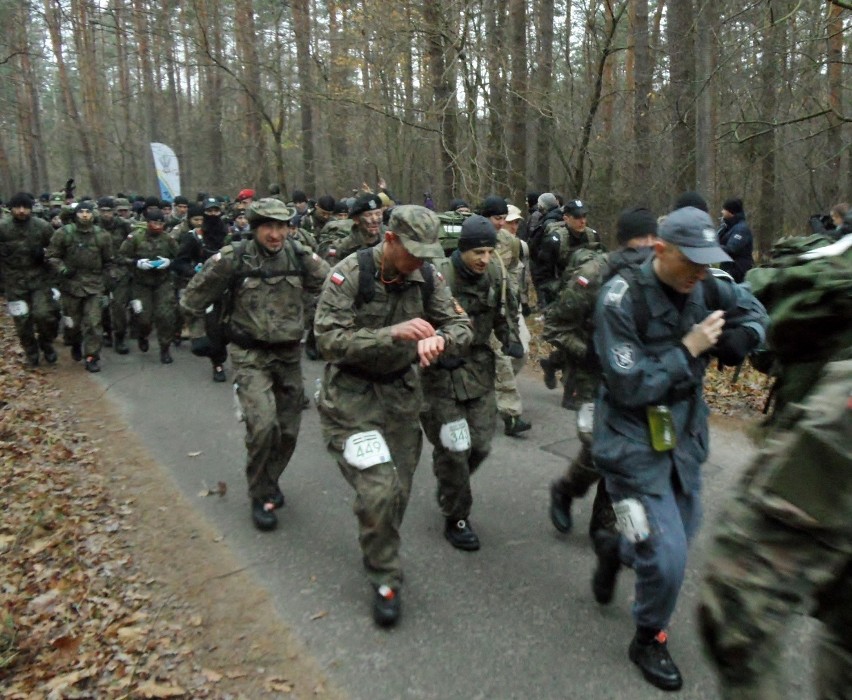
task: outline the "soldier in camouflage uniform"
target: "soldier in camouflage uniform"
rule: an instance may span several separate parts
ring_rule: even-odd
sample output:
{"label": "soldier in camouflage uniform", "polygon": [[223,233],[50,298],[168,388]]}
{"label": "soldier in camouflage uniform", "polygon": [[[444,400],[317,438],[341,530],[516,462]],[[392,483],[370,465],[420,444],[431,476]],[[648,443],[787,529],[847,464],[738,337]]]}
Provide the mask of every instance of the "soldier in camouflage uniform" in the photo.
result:
{"label": "soldier in camouflage uniform", "polygon": [[371,193],[362,193],[355,201],[350,211],[350,217],[353,222],[350,232],[339,240],[329,243],[318,252],[330,262],[343,260],[349,255],[361,249],[376,246],[382,239],[385,227],[382,223],[382,203],[378,195]]}
{"label": "soldier in camouflage uniform", "polygon": [[468,352],[460,358],[441,357],[423,372],[422,382],[427,406],[421,417],[424,432],[433,446],[433,470],[438,481],[438,503],[445,520],[444,535],[453,547],[469,551],[479,550],[480,542],[468,518],[473,502],[470,479],[489,454],[497,415],[495,388],[495,354],[491,346],[492,332],[510,356],[519,357],[524,353],[510,309],[515,306],[512,298],[505,299],[505,272],[495,253],[497,232],[490,220],[475,214],[464,221],[457,248],[449,258],[436,259],[438,267],[456,300],[470,317],[474,335]]}
{"label": "soldier in camouflage uniform", "polygon": [[334,197],[327,195],[323,195],[318,200],[316,204],[299,222],[299,227],[316,236],[331,219],[334,211],[335,203]]}
{"label": "soldier in camouflage uniform", "polygon": [[54,364],[58,358],[52,344],[58,333],[58,306],[51,293],[51,272],[45,261],[45,249],[49,245],[53,230],[47,222],[32,216],[33,202],[32,197],[25,193],[17,193],[8,201],[11,214],[0,221],[0,276],[3,281],[8,308],[28,363],[32,366],[38,366],[40,350],[48,364]]}
{"label": "soldier in camouflage uniform", "polygon": [[637,266],[650,256],[657,229],[657,220],[648,209],[636,208],[622,212],[617,222],[616,236],[621,248],[610,255],[583,247],[576,252],[570,266],[576,269],[547,310],[543,338],[558,347],[575,367],[575,391],[580,408],[576,414],[576,426],[580,449],[563,476],[551,484],[550,519],[559,532],[568,533],[572,528],[571,506],[574,498],[583,498],[593,485],[598,484],[589,527],[590,537],[602,529],[615,531],[615,520],[609,497],[591,458],[592,428],[595,398],[600,380],[600,367],[591,345],[595,304],[602,285],[608,278],[624,267]]}
{"label": "soldier in camouflage uniform", "polygon": [[190,321],[193,355],[209,356],[212,344],[206,334],[205,311],[210,304],[223,304],[223,322],[234,368],[237,397],[246,423],[246,474],[254,524],[260,530],[272,530],[278,525],[275,510],[285,504],[278,482],[294,451],[300,426],[303,385],[300,364],[300,344],[304,326],[302,302],[303,290],[319,291],[329,268],[318,256],[287,237],[287,224],[294,212],[277,199],[263,198],[252,203],[247,212],[254,234],[252,240],[225,247],[209,259],[188,285],[181,304]]}
{"label": "soldier in camouflage uniform", "polygon": [[146,227],[143,231],[136,230],[123,242],[119,250],[119,263],[132,271],[132,299],[131,304],[138,333],[137,343],[140,351],[145,352],[149,349],[149,336],[155,324],[160,350],[160,363],[171,364],[173,359],[170,353],[170,346],[175,334],[177,315],[177,306],[174,277],[171,266],[178,252],[177,242],[164,233],[164,216],[160,210],[148,208],[145,213]]}
{"label": "soldier in camouflage uniform", "polygon": [[327,361],[318,404],[324,438],[345,479],[356,491],[354,510],[359,522],[359,535],[364,565],[375,590],[372,615],[379,625],[394,625],[400,614],[399,588],[402,582],[399,534],[422,444],[419,417],[422,407],[422,393],[415,362],[425,368],[445,353],[456,355],[464,352],[472,337],[470,322],[462,308],[452,301],[450,289],[423,260],[443,255],[438,239],[440,224],[436,215],[422,206],[410,205],[395,207],[382,243],[337,264],[323,287],[314,323],[319,350]]}
{"label": "soldier in camouflage uniform", "polygon": [[[107,281],[107,290],[110,296],[109,306],[104,312],[103,324],[104,330],[104,343],[108,346],[113,346],[116,353],[127,354],[129,349],[126,343],[126,337],[128,326],[128,309],[131,297],[131,273],[125,266],[117,265],[112,268],[111,276]],[[110,197],[103,197],[98,200],[98,209],[100,226],[111,235],[113,251],[118,251],[121,245],[131,232],[130,224],[115,213],[115,201]]]}
{"label": "soldier in camouflage uniform", "polygon": [[[699,616],[704,644],[718,672],[723,700],[778,700],[788,696],[782,645],[792,615],[809,613],[823,622],[815,663],[816,696],[822,700],[849,699],[852,682],[852,428],[852,237],[851,233],[838,243],[807,253],[812,262],[801,268],[751,270],[746,279],[770,309],[770,329],[767,345],[775,353],[785,407],[775,414],[773,433],[745,472],[717,522],[700,596]],[[826,280],[823,287],[814,282],[807,277]]]}
{"label": "soldier in camouflage uniform", "polygon": [[77,362],[85,355],[85,368],[92,373],[100,371],[100,352],[102,345],[102,331],[101,320],[105,299],[105,279],[112,275],[113,261],[113,250],[110,234],[94,224],[94,205],[89,201],[78,204],[73,223],[67,224],[53,233],[46,255],[52,268],[59,275],[63,314],[66,318],[66,330],[71,347],[72,358]]}

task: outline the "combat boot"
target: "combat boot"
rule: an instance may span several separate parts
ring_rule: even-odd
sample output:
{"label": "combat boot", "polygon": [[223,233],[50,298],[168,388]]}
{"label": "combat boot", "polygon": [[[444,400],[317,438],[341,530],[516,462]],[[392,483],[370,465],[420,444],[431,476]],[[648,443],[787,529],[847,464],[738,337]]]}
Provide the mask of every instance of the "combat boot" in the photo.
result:
{"label": "combat boot", "polygon": [[163,364],[169,364],[173,363],[173,359],[170,353],[170,344],[160,345],[160,362]]}
{"label": "combat boot", "polygon": [[526,431],[531,430],[532,424],[526,421],[520,416],[504,416],[504,434],[513,437],[517,436]]}
{"label": "combat boot", "polygon": [[101,371],[99,363],[99,357],[92,355],[86,356],[85,367],[86,370],[92,373],[96,373]]}
{"label": "combat boot", "polygon": [[125,341],[125,335],[122,333],[116,333],[115,338],[114,349],[117,354],[125,355],[129,353],[129,348]]}
{"label": "combat boot", "polygon": [[639,629],[631,642],[629,649],[629,657],[640,669],[645,679],[650,683],[658,688],[668,691],[680,690],[683,684],[681,673],[669,654],[667,647],[667,636],[664,631],[660,631],[647,642],[640,638],[645,636],[642,628]]}
{"label": "combat boot", "polygon": [[554,367],[549,358],[541,358],[539,361],[540,366],[543,371],[544,375],[543,379],[546,387],[551,390],[556,389],[557,385],[556,367]]}
{"label": "combat boot", "polygon": [[559,482],[553,482],[550,487],[550,494],[551,500],[549,514],[554,527],[561,533],[568,533],[571,531],[573,524],[571,512],[572,498],[560,488]]}
{"label": "combat boot", "polygon": [[269,531],[273,530],[277,527],[278,521],[275,511],[274,501],[270,499],[252,498],[252,516],[255,527],[259,530],[264,531]]}
{"label": "combat boot", "polygon": [[58,358],[57,354],[52,344],[48,342],[43,342],[39,345],[44,356],[45,361],[49,364],[55,364]]}
{"label": "combat boot", "polygon": [[39,353],[38,348],[32,351],[26,352],[26,358],[27,366],[32,367],[38,367],[39,363]]}
{"label": "combat boot", "polygon": [[595,599],[600,604],[605,605],[611,602],[614,594],[617,577],[621,567],[619,551],[619,534],[607,531],[597,531],[592,542],[598,560],[596,568],[593,574],[592,588]]}
{"label": "combat boot", "polygon": [[214,382],[221,383],[226,381],[226,374],[224,369],[222,365],[217,365],[213,367],[213,372],[212,377]]}
{"label": "combat boot", "polygon": [[147,337],[139,337],[137,342],[139,350],[142,352],[147,352],[149,349],[149,341]]}
{"label": "combat boot", "polygon": [[470,524],[469,520],[453,518],[446,518],[444,534],[446,538],[453,547],[466,551],[477,551],[480,547],[480,542],[478,537]]}
{"label": "combat boot", "polygon": [[373,606],[373,618],[377,625],[384,627],[389,627],[395,625],[399,618],[401,611],[401,604],[399,590],[384,584],[376,588]]}
{"label": "combat boot", "polygon": [[83,357],[82,352],[82,345],[79,343],[71,343],[71,354],[72,360],[76,362],[80,361]]}

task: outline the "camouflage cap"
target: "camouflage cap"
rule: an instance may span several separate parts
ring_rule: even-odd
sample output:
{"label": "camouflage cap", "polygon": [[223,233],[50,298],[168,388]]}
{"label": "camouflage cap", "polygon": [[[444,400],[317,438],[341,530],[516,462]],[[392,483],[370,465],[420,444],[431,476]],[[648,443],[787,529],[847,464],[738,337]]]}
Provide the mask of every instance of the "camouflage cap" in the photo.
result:
{"label": "camouflage cap", "polygon": [[123,197],[118,197],[114,199],[114,209],[130,209],[130,203],[128,199]]}
{"label": "camouflage cap", "polygon": [[60,203],[65,204],[65,196],[63,192],[55,192],[50,195],[50,200],[48,200],[52,203]]}
{"label": "camouflage cap", "polygon": [[263,198],[252,202],[245,212],[249,221],[253,226],[266,220],[273,220],[285,222],[289,222],[295,214],[295,210],[288,207],[278,199],[274,198]]}
{"label": "camouflage cap", "polygon": [[442,257],[444,253],[439,241],[441,225],[438,215],[421,205],[401,205],[393,208],[387,229],[397,235],[405,248],[412,255],[419,258],[429,258]]}

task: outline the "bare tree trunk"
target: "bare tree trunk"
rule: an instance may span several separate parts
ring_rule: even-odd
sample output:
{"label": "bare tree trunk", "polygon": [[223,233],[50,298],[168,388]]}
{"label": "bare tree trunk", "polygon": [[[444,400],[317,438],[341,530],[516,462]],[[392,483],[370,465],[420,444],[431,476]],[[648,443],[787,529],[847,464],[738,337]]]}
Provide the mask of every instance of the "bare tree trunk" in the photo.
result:
{"label": "bare tree trunk", "polygon": [[250,91],[258,91],[261,85],[259,56],[257,49],[257,35],[254,14],[253,0],[235,0],[235,17],[237,49],[241,59],[243,89],[240,97],[241,115],[245,130],[249,170],[249,183],[257,187],[262,183],[265,187],[270,177],[264,146],[261,116]]}
{"label": "bare tree trunk", "polygon": [[133,0],[133,13],[134,35],[137,51],[138,68],[141,85],[141,99],[138,105],[142,128],[141,140],[142,154],[133,154],[144,163],[144,182],[132,183],[137,186],[141,184],[146,188],[159,194],[159,189],[152,157],[149,151],[149,143],[155,140],[155,127],[157,110],[155,109],[154,80],[151,59],[147,18],[148,12],[143,0]]}
{"label": "bare tree trunk", "polygon": [[[329,20],[329,45],[328,96],[331,101],[331,112],[328,128],[330,135],[330,158],[332,163],[342,163],[346,153],[346,108],[340,100],[347,89],[347,73],[343,66],[345,62],[346,50],[343,42],[340,16],[343,12],[339,3],[332,0],[328,0],[326,4]],[[328,184],[336,190],[341,191],[343,183],[339,179],[341,174],[335,172],[335,179]]]}
{"label": "bare tree trunk", "polygon": [[680,192],[693,189],[695,180],[695,164],[694,155],[695,141],[694,118],[694,78],[695,74],[694,61],[694,12],[692,0],[679,0],[670,4],[668,16],[667,37],[670,58],[669,117],[672,132],[673,186],[675,191]]}
{"label": "bare tree trunk", "polygon": [[509,0],[509,49],[511,57],[511,80],[508,133],[509,141],[509,181],[512,200],[523,203],[527,184],[526,175],[527,145],[527,116],[526,103],[528,98],[527,91],[528,84],[526,35],[527,23],[526,0]]}
{"label": "bare tree trunk", "polygon": [[439,203],[445,207],[455,194],[458,184],[456,159],[457,149],[457,115],[456,96],[454,86],[454,72],[451,66],[450,43],[445,31],[446,27],[443,0],[425,3],[423,10],[427,31],[427,52],[435,113],[437,118],[439,134],[439,157],[441,167],[436,185],[435,195]]}
{"label": "bare tree trunk", "polygon": [[719,49],[718,35],[720,19],[719,14],[719,6],[715,3],[701,2],[696,23],[702,29],[696,40],[696,83],[697,87],[696,106],[696,190],[711,202],[717,202],[716,169],[716,143],[715,136],[717,117],[717,95],[715,74]]}
{"label": "bare tree trunk", "polygon": [[[537,59],[538,65],[533,96],[540,112],[537,121],[537,133],[534,177],[536,190],[544,191],[551,187],[550,178],[550,162],[553,134],[552,94],[553,76],[553,38],[554,0],[539,0],[539,8],[537,28],[540,34],[540,50]],[[576,194],[572,192],[569,196]]]}
{"label": "bare tree trunk", "polygon": [[842,140],[843,130],[842,114],[843,72],[843,29],[842,8],[838,5],[829,2],[827,50],[828,68],[828,103],[831,110],[828,115],[829,128],[826,135],[827,177],[824,193],[829,207],[836,203],[839,196],[842,176],[841,169],[841,155],[844,149]]}
{"label": "bare tree trunk", "polygon": [[58,0],[44,0],[45,14],[45,19],[49,32],[57,70],[58,77],[67,115],[71,122],[82,151],[88,174],[92,187],[98,192],[103,191],[101,183],[98,177],[98,170],[86,127],[81,118],[74,97],[73,88],[64,58],[61,30],[61,6]]}
{"label": "bare tree trunk", "polygon": [[652,68],[649,45],[648,16],[648,0],[633,0],[633,22],[632,29],[634,76],[633,121],[633,143],[635,150],[635,165],[631,189],[636,200],[648,195],[648,184],[650,180],[651,157],[650,128],[650,102],[652,87]]}
{"label": "bare tree trunk", "polygon": [[[10,42],[13,51],[17,52],[20,75],[15,82],[19,134],[24,158],[28,167],[28,183],[32,192],[36,193],[49,186],[47,179],[47,168],[42,138],[41,117],[39,102],[38,82],[35,78],[30,55],[31,48],[27,31],[11,33]],[[29,3],[22,3],[17,9],[17,22],[22,28],[28,24]],[[11,174],[7,167],[4,171],[4,176],[9,177]],[[9,188],[3,190],[8,192]]]}
{"label": "bare tree trunk", "polygon": [[308,4],[307,0],[292,0],[291,4],[296,44],[300,102],[302,159],[304,179],[303,187],[310,196],[315,194],[316,185],[314,167],[313,128],[313,82],[311,72],[310,41],[310,20]]}
{"label": "bare tree trunk", "polygon": [[[759,255],[767,252],[777,237],[776,225],[778,206],[776,194],[776,128],[765,128],[755,139],[755,153],[760,156],[759,171],[759,201],[755,211],[753,226],[755,245]],[[779,22],[778,10],[781,3],[768,3],[768,11],[761,37],[760,96],[760,112],[772,120],[777,113],[781,71],[780,67],[783,63],[781,42],[782,26]]]}
{"label": "bare tree trunk", "polygon": [[489,170],[488,191],[505,191],[507,184],[507,161],[505,144],[506,105],[505,56],[506,50],[505,43],[506,3],[502,0],[488,0],[485,8],[487,20],[487,64],[489,87],[489,129],[488,160]]}

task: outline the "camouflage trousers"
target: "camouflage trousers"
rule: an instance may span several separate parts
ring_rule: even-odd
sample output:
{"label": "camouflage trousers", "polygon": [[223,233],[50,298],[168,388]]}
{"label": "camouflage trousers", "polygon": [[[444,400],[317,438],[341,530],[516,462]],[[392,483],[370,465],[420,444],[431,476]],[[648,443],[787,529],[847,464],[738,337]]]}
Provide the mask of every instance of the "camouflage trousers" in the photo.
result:
{"label": "camouflage trousers", "polygon": [[[422,396],[416,375],[412,370],[402,378],[386,384],[367,381],[344,372],[332,365],[327,365],[318,404],[323,434],[329,452],[335,460],[342,475],[355,491],[353,509],[358,521],[359,541],[368,578],[374,586],[386,585],[400,587],[403,577],[400,555],[400,529],[409,499],[413,478],[422,448],[422,434],[418,420]],[[346,456],[346,445],[369,431],[377,431],[388,448],[390,459],[366,467],[353,465]]]}
{"label": "camouflage trousers", "polygon": [[492,332],[490,343],[495,359],[495,384],[497,411],[501,416],[519,417],[523,411],[522,400],[517,385],[515,375],[523,367],[524,359],[514,360],[503,353],[499,342]]}
{"label": "camouflage trousers", "polygon": [[111,293],[109,312],[109,318],[110,322],[109,329],[118,336],[126,336],[128,325],[128,306],[131,299],[131,281],[129,275],[125,275],[117,281]]}
{"label": "camouflage trousers", "polygon": [[848,699],[852,681],[852,537],[852,455],[849,438],[852,433],[852,410],[848,405],[852,384],[852,360],[832,364],[831,371],[801,404],[793,404],[787,414],[794,418],[754,460],[718,521],[702,587],[699,612],[704,644],[719,673],[723,699],[730,700],[779,700],[787,696],[781,644],[792,615],[810,612],[824,623],[818,646],[815,673],[817,697],[823,700]]}
{"label": "camouflage trousers", "polygon": [[589,414],[583,415],[587,410],[593,414],[593,399],[588,391],[583,391],[581,407],[576,413],[577,419],[577,434],[580,441],[580,450],[570,463],[564,475],[554,482],[553,487],[559,493],[568,498],[583,498],[593,485],[597,484],[589,528],[590,535],[599,530],[604,529],[616,532],[616,521],[611,499],[606,490],[605,484],[593,462],[591,450],[592,440],[592,420]]}
{"label": "camouflage trousers", "polygon": [[71,345],[82,344],[83,355],[99,358],[102,345],[102,314],[105,297],[101,294],[76,297],[65,294],[61,297],[62,313],[66,320],[65,334],[68,341]]}
{"label": "camouflage trousers", "polygon": [[[447,518],[465,519],[469,516],[473,500],[470,478],[489,454],[494,433],[497,409],[494,391],[481,397],[465,401],[457,401],[451,398],[432,396],[427,397],[428,409],[421,414],[421,424],[428,439],[433,446],[433,471],[438,482],[438,503],[442,514]],[[459,452],[453,447],[446,427],[461,419],[465,419],[469,436],[469,447]]]}
{"label": "camouflage trousers", "polygon": [[28,312],[23,315],[17,315],[13,317],[15,329],[22,347],[27,355],[31,355],[52,344],[58,335],[59,313],[59,306],[53,298],[50,287],[32,290],[20,289],[16,290],[6,289],[6,296],[7,302],[23,301],[27,304]]}
{"label": "camouflage trousers", "polygon": [[283,353],[261,350],[247,350],[231,345],[231,353],[237,399],[245,419],[247,460],[245,470],[250,498],[265,499],[275,494],[279,480],[294,452],[300,427],[303,384],[298,354],[294,358],[291,350]]}
{"label": "camouflage trousers", "polygon": [[148,338],[154,326],[155,327],[159,344],[163,346],[170,345],[174,338],[177,313],[177,304],[174,286],[171,280],[167,280],[156,286],[133,285],[132,293],[133,299],[141,302],[142,308],[140,312],[134,316],[139,338]]}

